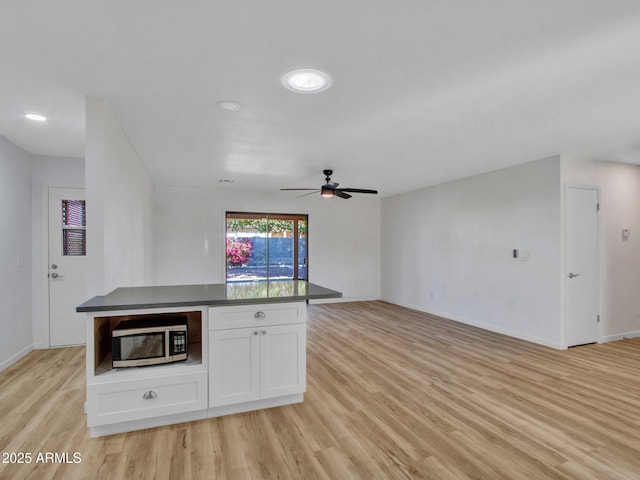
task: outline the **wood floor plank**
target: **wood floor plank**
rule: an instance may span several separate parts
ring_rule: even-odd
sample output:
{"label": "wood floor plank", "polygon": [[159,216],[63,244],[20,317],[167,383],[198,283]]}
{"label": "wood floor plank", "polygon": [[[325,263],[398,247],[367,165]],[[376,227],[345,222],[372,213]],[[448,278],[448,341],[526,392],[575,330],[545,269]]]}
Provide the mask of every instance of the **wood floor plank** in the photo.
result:
{"label": "wood floor plank", "polygon": [[640,479],[640,338],[558,351],[383,302],[358,302],[309,306],[307,369],[305,403],[94,439],[89,439],[85,416],[84,349],[79,347],[34,351],[0,374],[0,453],[80,453],[81,463],[43,462],[26,464],[0,463],[0,480],[41,479],[314,479],[533,479]]}

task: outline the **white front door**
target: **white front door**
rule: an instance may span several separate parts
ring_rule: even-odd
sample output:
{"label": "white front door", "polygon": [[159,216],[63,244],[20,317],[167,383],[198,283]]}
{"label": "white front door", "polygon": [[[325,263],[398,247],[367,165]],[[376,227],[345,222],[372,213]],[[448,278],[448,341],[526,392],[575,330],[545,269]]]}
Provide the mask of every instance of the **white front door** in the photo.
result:
{"label": "white front door", "polygon": [[48,273],[49,295],[49,345],[52,347],[85,344],[86,340],[84,315],[76,312],[75,308],[85,300],[86,224],[85,192],[83,188],[65,188],[49,187],[49,230]]}
{"label": "white front door", "polygon": [[566,346],[572,346],[598,342],[599,287],[598,248],[598,201],[599,193],[597,189],[592,188],[566,187],[565,240],[565,324]]}

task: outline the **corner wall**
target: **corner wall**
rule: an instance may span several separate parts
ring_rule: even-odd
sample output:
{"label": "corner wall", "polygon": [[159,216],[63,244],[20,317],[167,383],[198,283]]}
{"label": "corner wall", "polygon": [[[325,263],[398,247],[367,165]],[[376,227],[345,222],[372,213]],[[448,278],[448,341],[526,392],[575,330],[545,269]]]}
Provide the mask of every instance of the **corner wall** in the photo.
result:
{"label": "corner wall", "polygon": [[[600,187],[600,333],[600,341],[605,342],[630,337],[640,336],[640,167],[632,165],[583,159],[562,155],[562,182]],[[628,240],[622,239],[622,231],[625,227],[630,228],[631,234]]]}
{"label": "corner wall", "polygon": [[[387,198],[382,200],[382,298],[387,301],[556,348],[562,348],[561,282],[561,225],[560,208],[561,202],[560,157],[553,157]],[[528,259],[513,259],[513,248],[529,255]]]}
{"label": "corner wall", "polygon": [[87,212],[87,296],[103,295],[118,287],[150,284],[153,277],[153,183],[151,178],[108,105],[104,100],[87,96],[86,105],[86,176]]}
{"label": "corner wall", "polygon": [[9,366],[33,349],[31,307],[32,303],[31,286],[31,156],[4,138],[0,136],[0,214],[3,226],[0,230],[0,301],[3,310],[0,319],[0,371]]}

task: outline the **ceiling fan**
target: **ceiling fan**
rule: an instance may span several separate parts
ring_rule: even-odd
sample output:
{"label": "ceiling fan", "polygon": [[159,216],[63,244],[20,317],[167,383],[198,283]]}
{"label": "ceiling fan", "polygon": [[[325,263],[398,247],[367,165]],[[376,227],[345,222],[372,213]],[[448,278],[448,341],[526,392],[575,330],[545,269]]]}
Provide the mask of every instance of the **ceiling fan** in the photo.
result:
{"label": "ceiling fan", "polygon": [[327,169],[322,171],[326,177],[325,179],[326,183],[319,188],[284,188],[279,190],[284,191],[303,191],[310,190],[311,192],[299,196],[298,198],[320,192],[322,197],[332,197],[336,196],[347,200],[353,196],[348,193],[355,193],[378,194],[377,190],[352,188],[337,188],[339,184],[335,182],[331,182],[330,176],[334,173],[332,170]]}

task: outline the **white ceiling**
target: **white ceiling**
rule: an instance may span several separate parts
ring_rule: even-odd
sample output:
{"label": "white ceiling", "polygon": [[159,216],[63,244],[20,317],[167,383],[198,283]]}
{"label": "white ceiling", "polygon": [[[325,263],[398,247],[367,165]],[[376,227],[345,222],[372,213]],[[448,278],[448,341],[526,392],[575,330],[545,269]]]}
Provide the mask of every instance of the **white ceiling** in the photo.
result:
{"label": "white ceiling", "polygon": [[[2,0],[0,14],[0,134],[34,155],[84,157],[84,95],[105,97],[156,183],[165,185],[218,186],[218,178],[234,179],[231,188],[276,190],[282,187],[315,187],[323,183],[322,168],[333,168],[342,187],[375,188],[384,196],[561,153],[640,163],[640,3],[635,0],[294,0],[182,0]],[[333,87],[317,95],[299,95],[282,88],[280,75],[295,67],[324,68],[333,78]],[[242,105],[240,112],[228,112],[215,107],[219,100],[234,100]],[[23,118],[31,110],[48,115],[46,124],[36,124]]]}

